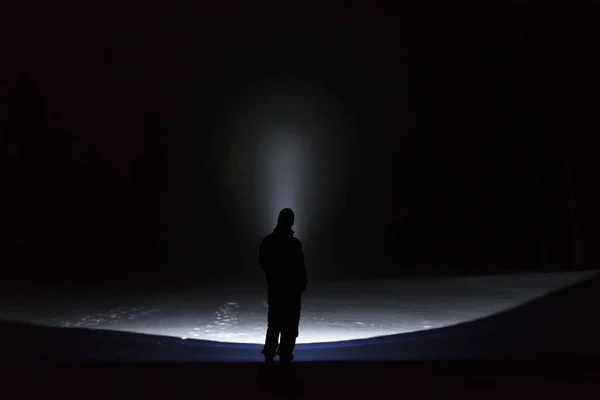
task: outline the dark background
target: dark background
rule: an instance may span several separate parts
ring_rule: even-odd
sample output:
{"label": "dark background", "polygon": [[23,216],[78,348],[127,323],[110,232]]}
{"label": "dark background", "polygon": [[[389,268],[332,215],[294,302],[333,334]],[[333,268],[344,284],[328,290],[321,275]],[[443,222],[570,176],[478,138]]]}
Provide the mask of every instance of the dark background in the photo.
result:
{"label": "dark background", "polygon": [[219,166],[230,138],[222,118],[244,88],[275,76],[292,76],[326,89],[354,125],[347,139],[359,149],[347,167],[340,206],[318,217],[318,224],[304,240],[310,272],[330,277],[418,273],[450,274],[594,269],[600,255],[598,160],[596,149],[597,39],[593,10],[572,3],[534,5],[515,1],[496,7],[468,3],[417,7],[278,9],[125,8],[81,9],[55,6],[7,12],[1,70],[0,143],[1,166],[0,221],[1,232],[0,265],[5,282],[105,282],[151,278],[239,279],[259,275],[255,249],[264,232],[247,225]]}

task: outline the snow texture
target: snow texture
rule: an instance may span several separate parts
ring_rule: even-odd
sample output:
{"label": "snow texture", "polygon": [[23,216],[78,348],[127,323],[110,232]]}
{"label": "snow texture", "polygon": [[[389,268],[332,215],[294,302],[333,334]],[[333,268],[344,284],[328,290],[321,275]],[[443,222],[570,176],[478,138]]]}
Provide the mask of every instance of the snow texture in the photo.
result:
{"label": "snow texture", "polygon": [[[521,305],[557,290],[577,283],[589,278],[593,272],[528,274],[493,276],[442,278],[414,278],[387,280],[312,284],[304,296],[300,332],[298,343],[319,343],[372,338],[447,327],[490,316]],[[117,331],[231,343],[260,344],[264,341],[267,307],[263,286],[255,287],[249,285],[212,289],[187,289],[170,293],[102,296],[102,301],[90,294],[76,298],[51,294],[35,299],[4,299],[2,319],[51,327],[76,328]]]}

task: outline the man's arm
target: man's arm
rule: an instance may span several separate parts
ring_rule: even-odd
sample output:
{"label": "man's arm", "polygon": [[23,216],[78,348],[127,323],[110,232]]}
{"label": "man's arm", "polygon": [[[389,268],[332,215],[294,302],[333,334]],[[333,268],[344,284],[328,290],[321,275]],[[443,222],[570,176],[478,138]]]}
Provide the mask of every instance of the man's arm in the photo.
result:
{"label": "man's arm", "polygon": [[299,254],[298,256],[299,260],[299,264],[301,271],[301,289],[302,291],[306,291],[307,287],[307,279],[306,268],[304,260],[304,256],[303,252],[302,243],[298,240],[299,246]]}

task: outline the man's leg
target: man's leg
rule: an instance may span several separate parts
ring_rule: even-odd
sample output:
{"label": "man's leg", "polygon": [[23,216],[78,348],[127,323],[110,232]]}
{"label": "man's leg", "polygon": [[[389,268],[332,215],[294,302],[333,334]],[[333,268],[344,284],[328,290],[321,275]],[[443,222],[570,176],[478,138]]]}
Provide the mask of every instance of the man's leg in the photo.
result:
{"label": "man's leg", "polygon": [[293,352],[295,348],[296,342],[299,332],[299,324],[301,309],[301,293],[288,299],[286,306],[285,322],[282,327],[281,338],[281,342],[278,351],[281,361],[289,361],[293,360]]}
{"label": "man's leg", "polygon": [[268,318],[267,331],[265,340],[265,344],[261,353],[264,354],[267,361],[271,360],[275,357],[279,343],[279,338],[281,330],[280,312],[278,304],[270,303],[268,309]]}
{"label": "man's leg", "polygon": [[279,342],[279,338],[281,330],[280,311],[280,302],[276,292],[270,287],[268,287],[267,297],[268,309],[268,316],[266,337],[264,346],[262,352],[265,356],[266,361],[272,360],[275,356]]}

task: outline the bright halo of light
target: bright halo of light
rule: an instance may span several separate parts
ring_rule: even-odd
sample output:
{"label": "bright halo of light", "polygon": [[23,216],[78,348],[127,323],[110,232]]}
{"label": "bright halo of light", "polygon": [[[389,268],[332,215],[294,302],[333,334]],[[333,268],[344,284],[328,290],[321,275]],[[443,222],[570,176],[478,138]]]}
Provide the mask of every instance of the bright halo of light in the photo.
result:
{"label": "bright halo of light", "polygon": [[262,174],[265,180],[265,208],[266,222],[267,227],[272,227],[280,210],[284,208],[290,208],[294,210],[298,217],[294,228],[297,233],[302,226],[302,212],[301,195],[306,189],[303,163],[305,158],[303,145],[304,139],[301,133],[294,132],[290,129],[282,128],[282,131],[276,131],[269,134],[259,148],[259,161],[263,169]]}

